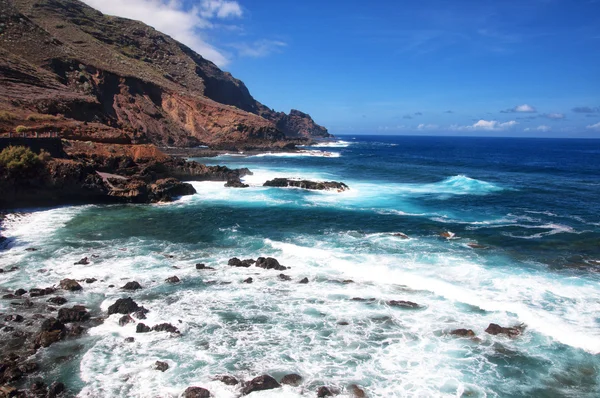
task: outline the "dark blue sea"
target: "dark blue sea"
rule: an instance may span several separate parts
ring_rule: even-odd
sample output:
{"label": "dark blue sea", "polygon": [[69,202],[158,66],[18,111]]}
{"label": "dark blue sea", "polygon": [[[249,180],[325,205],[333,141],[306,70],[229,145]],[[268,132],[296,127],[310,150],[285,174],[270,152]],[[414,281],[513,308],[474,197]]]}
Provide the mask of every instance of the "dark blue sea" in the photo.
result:
{"label": "dark blue sea", "polygon": [[[145,287],[130,296],[149,310],[147,325],[169,322],[181,329],[179,338],[161,333],[135,334],[135,324],[118,326],[119,315],[112,315],[81,339],[59,343],[39,352],[37,360],[53,363],[68,350],[70,359],[54,366],[49,377],[61,378],[81,397],[178,397],[190,384],[208,388],[215,397],[238,397],[239,389],[214,380],[214,375],[229,374],[245,380],[267,372],[278,379],[286,373],[298,373],[305,379],[301,386],[251,394],[257,398],[315,396],[319,385],[335,386],[344,398],[350,396],[350,384],[357,384],[373,397],[600,397],[600,140],[427,137],[343,136],[339,140],[304,148],[300,152],[251,155],[236,153],[196,161],[250,169],[255,173],[244,178],[249,189],[225,188],[222,182],[193,182],[198,193],[168,204],[60,207],[8,217],[3,234],[15,240],[0,258],[1,267],[21,266],[18,272],[0,274],[0,286],[4,292],[34,283],[48,287],[66,277],[99,279],[68,299],[105,315],[107,307],[124,294],[116,287],[134,279]],[[262,187],[263,182],[276,177],[345,182],[351,189],[343,192]],[[228,267],[229,258],[255,258],[261,256],[275,257],[288,271]],[[515,337],[485,333],[489,323],[516,328],[522,333]],[[450,333],[456,329],[471,329],[476,337],[459,337]],[[165,373],[152,369],[158,359],[171,366]],[[93,261],[84,267],[72,264],[86,255]],[[419,305],[415,308],[393,305],[392,301],[408,301]],[[168,285],[163,280],[176,274],[183,282]],[[196,271],[195,263],[203,263],[216,270]],[[123,343],[123,339],[135,335],[135,343]],[[292,277],[289,282],[279,278],[280,272]],[[0,300],[0,313],[10,304]],[[308,284],[297,283],[306,276]],[[241,283],[251,276],[253,283]]]}

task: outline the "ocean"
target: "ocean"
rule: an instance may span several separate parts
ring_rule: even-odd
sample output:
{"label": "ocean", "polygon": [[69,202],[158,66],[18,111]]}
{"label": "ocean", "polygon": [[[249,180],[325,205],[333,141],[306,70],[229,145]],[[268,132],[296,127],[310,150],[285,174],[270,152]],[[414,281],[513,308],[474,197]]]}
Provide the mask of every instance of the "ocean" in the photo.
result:
{"label": "ocean", "polygon": [[[212,379],[225,373],[246,380],[265,373],[279,379],[287,373],[299,373],[304,379],[302,386],[252,393],[256,398],[316,396],[318,386],[339,388],[341,397],[349,396],[349,385],[357,384],[371,397],[600,397],[600,140],[430,137],[342,136],[339,140],[305,148],[302,152],[254,155],[234,154],[197,160],[204,163],[249,168],[255,173],[244,178],[250,189],[225,188],[222,182],[192,182],[198,193],[164,205],[94,205],[40,209],[6,217],[3,233],[10,243],[0,255],[0,267],[20,266],[18,271],[0,274],[2,294],[21,288],[53,286],[64,278],[97,278],[78,292],[64,294],[69,304],[83,304],[96,316],[106,316],[108,307],[118,298],[129,296],[149,310],[145,324],[173,323],[182,333],[179,337],[163,332],[135,333],[136,325],[118,326],[119,315],[112,315],[81,338],[64,341],[38,351],[34,360],[46,364],[40,378],[64,381],[72,394],[84,397],[177,397],[190,385],[205,387],[216,397],[238,397],[239,389]],[[264,182],[277,176],[344,182],[351,188],[344,192],[261,187]],[[282,271],[227,266],[229,258],[254,258],[271,256],[290,269]],[[485,333],[490,322],[523,331],[515,337]],[[127,294],[118,287],[135,280],[144,288]],[[459,337],[449,333],[456,329],[472,329],[476,337]],[[166,373],[152,369],[157,359],[170,364]],[[416,308],[390,305],[393,300],[419,304]],[[0,314],[9,311],[9,300],[0,300]],[[91,258],[89,265],[72,265],[84,256]],[[168,285],[164,279],[176,275],[182,282]],[[203,263],[215,270],[196,270],[196,263]],[[279,279],[281,272],[291,277],[289,281]],[[124,342],[125,337],[136,337],[133,343]],[[308,284],[297,283],[306,276]]]}

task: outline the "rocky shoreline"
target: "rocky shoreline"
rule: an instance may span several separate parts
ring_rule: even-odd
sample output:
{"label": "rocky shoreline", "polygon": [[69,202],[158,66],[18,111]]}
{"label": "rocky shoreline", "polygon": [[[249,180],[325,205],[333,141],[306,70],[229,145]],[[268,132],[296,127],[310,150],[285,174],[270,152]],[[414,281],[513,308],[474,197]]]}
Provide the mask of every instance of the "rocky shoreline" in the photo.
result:
{"label": "rocky shoreline", "polygon": [[[59,380],[40,380],[37,375],[44,370],[39,362],[40,354],[50,346],[86,336],[87,330],[103,323],[109,317],[115,315],[119,316],[118,324],[122,327],[132,323],[136,325],[134,334],[147,333],[165,333],[167,337],[177,338],[182,332],[175,326],[169,323],[145,324],[146,314],[154,310],[137,303],[131,296],[144,288],[139,282],[130,280],[120,287],[108,284],[106,288],[120,291],[119,298],[104,311],[99,308],[89,308],[79,303],[79,295],[90,284],[104,282],[91,278],[76,280],[66,278],[49,287],[22,287],[11,293],[3,292],[2,299],[10,302],[9,311],[0,315],[0,328],[3,336],[0,346],[3,355],[0,359],[0,397],[48,397],[70,396],[69,388]],[[341,390],[337,386],[305,384],[303,376],[295,373],[284,374],[279,381],[267,374],[259,375],[245,382],[235,375],[227,374],[215,374],[212,379],[235,387],[240,397],[259,391],[276,389],[286,385],[303,388],[304,393],[319,397],[333,396],[343,393],[351,397],[366,397],[367,393],[363,387],[352,383]],[[272,257],[263,257],[241,260],[234,256],[222,267],[259,268],[269,273],[281,283],[292,283],[292,278],[282,272],[291,269]],[[382,301],[376,298],[355,297],[350,300],[362,302],[368,305],[382,305],[405,311],[417,311],[425,308],[419,304],[403,300]],[[524,326],[504,327],[492,323],[485,329],[484,333],[515,338],[523,333]],[[183,397],[211,397],[210,390],[194,384],[181,392]],[[447,330],[446,335],[458,338],[468,338],[476,342],[481,341],[472,329]],[[152,366],[156,371],[164,372],[169,369],[169,363],[159,360]],[[201,273],[216,270],[198,262],[194,268]],[[176,275],[165,279],[164,284],[179,284],[184,283]],[[134,335],[124,338],[122,345],[135,342]],[[351,287],[354,280],[334,281]],[[299,284],[312,283],[307,277],[295,282]],[[75,264],[89,264],[88,257],[84,257]],[[17,272],[18,268],[0,271],[1,272]],[[238,283],[252,283],[252,277]],[[348,322],[337,322],[341,326],[347,326]]]}

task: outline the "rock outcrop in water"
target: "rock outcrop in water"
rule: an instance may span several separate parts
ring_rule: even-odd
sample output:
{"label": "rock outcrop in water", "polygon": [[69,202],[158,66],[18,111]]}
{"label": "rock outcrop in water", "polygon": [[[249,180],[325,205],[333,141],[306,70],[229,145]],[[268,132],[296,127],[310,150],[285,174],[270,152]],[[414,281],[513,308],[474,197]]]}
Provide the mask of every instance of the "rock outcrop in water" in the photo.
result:
{"label": "rock outcrop in water", "polygon": [[262,186],[269,187],[292,187],[305,189],[312,190],[335,190],[340,192],[350,189],[347,185],[341,182],[332,181],[322,182],[318,182],[306,180],[299,180],[284,178],[275,178],[275,179],[267,181]]}
{"label": "rock outcrop in water", "polygon": [[276,112],[255,100],[242,82],[182,44],[138,21],[106,16],[77,0],[5,0],[0,3],[0,108],[8,116],[0,119],[0,131],[14,131],[20,124],[33,132],[58,132],[62,138],[115,143],[151,143],[168,146],[197,146],[202,143],[213,148],[232,149],[277,148],[287,145],[286,137],[329,137],[327,130],[314,122],[310,116],[295,110],[288,115]]}

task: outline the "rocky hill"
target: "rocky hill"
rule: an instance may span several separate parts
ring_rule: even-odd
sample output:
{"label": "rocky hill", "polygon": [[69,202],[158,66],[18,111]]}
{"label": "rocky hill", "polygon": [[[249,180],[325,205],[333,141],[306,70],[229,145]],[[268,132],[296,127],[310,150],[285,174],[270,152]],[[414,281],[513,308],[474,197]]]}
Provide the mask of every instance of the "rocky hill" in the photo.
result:
{"label": "rocky hill", "polygon": [[105,15],[76,0],[0,0],[0,132],[14,131],[19,125],[22,132],[60,131],[61,137],[112,143],[150,143],[173,146],[194,146],[203,144],[216,148],[262,148],[287,145],[286,138],[329,137],[327,130],[314,122],[310,116],[294,110],[289,115],[271,110],[253,98],[243,83],[179,42],[140,22]]}

